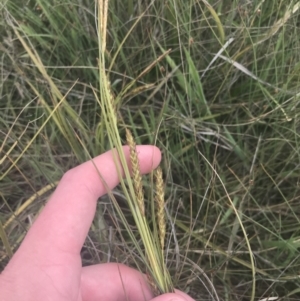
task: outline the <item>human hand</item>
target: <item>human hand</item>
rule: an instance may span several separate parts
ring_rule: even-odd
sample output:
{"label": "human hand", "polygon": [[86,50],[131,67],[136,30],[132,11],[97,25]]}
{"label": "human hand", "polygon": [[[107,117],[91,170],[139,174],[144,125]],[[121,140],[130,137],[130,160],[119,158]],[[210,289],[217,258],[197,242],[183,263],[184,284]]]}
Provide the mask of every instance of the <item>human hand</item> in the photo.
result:
{"label": "human hand", "polygon": [[[82,267],[80,252],[86,238],[96,210],[97,199],[107,192],[92,162],[89,161],[70,170],[64,175],[55,191],[39,216],[30,229],[21,245],[3,272],[0,276],[0,295],[2,301],[33,301],[37,300],[66,301],[118,301],[133,300],[146,301],[151,300],[153,296],[144,276],[139,272],[124,265],[115,263],[101,264],[86,267]],[[111,150],[93,160],[109,188],[113,189],[119,181]],[[161,152],[154,146],[138,146],[137,150],[139,158],[141,173],[145,174],[157,167],[161,159]],[[193,301],[190,297],[179,291],[175,293],[164,294],[153,299],[153,301]],[[125,157],[129,160],[129,148],[124,146]]]}

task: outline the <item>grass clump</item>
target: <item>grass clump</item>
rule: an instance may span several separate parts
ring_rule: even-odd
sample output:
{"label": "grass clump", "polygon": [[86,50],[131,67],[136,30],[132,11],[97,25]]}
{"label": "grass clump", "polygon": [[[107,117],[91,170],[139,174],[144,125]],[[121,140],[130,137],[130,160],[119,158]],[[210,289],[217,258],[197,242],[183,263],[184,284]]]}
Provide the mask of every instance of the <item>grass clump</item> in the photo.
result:
{"label": "grass clump", "polygon": [[[0,251],[2,269],[57,182],[66,170],[114,146],[125,144],[129,128],[136,144],[157,144],[163,152],[162,170],[165,176],[165,185],[156,179],[157,196],[153,196],[153,180],[135,175],[131,182],[142,182],[143,193],[130,186],[130,173],[122,188],[129,189],[130,198],[120,187],[111,192],[113,202],[121,207],[124,221],[105,197],[99,205],[97,214],[82,253],[84,264],[109,261],[120,261],[145,270],[154,278],[140,240],[139,231],[130,213],[135,209],[138,219],[144,219],[134,195],[143,195],[147,224],[157,238],[152,237],[158,257],[164,261],[174,286],[187,292],[197,300],[295,300],[299,300],[299,178],[299,76],[300,46],[297,37],[299,29],[299,1],[118,1],[110,0],[106,30],[102,13],[95,26],[95,3],[87,0],[73,1],[43,0],[25,2],[8,0],[1,6],[0,31],[1,72],[0,103],[1,222],[3,246]],[[164,187],[164,210],[158,208],[160,187]],[[165,230],[160,225],[158,215],[165,211]],[[132,199],[134,207],[128,210],[127,199]],[[108,104],[102,104],[105,96]]]}

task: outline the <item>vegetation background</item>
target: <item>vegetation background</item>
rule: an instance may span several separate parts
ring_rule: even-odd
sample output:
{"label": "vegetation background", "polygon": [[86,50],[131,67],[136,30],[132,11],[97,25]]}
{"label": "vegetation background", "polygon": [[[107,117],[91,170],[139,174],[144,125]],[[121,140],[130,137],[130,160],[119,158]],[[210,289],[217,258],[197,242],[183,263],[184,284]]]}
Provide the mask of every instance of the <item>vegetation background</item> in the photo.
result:
{"label": "vegetation background", "polygon": [[[119,130],[125,142],[125,127],[130,128],[139,144],[155,144],[162,150],[167,200],[166,212],[168,217],[167,264],[176,286],[187,292],[197,300],[300,300],[299,250],[300,244],[299,196],[300,180],[299,125],[300,77],[300,1],[224,0],[178,0],[154,1],[110,0],[109,5],[107,66],[113,92],[117,94],[167,50],[172,49],[152,69],[141,77],[116,106],[120,115]],[[0,5],[0,194],[0,232],[2,240],[0,251],[0,270],[2,270],[64,172],[74,166],[107,150],[109,145],[101,117],[101,111],[92,90],[99,90],[99,74],[97,68],[98,50],[94,0],[4,0]],[[82,253],[84,264],[112,261],[118,261],[133,265],[134,248],[124,232],[122,240],[112,220],[117,220],[108,198],[102,199]],[[114,192],[120,203],[124,203],[122,192],[117,188]],[[145,179],[146,195],[152,187]],[[112,57],[118,51],[115,62]]]}

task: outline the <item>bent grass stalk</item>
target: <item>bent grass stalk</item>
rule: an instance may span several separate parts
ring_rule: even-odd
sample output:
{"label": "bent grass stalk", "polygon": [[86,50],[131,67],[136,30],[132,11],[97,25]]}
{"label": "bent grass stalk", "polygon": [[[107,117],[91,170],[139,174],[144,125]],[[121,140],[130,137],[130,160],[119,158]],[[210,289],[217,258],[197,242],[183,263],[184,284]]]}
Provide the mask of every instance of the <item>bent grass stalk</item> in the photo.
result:
{"label": "bent grass stalk", "polygon": [[[108,0],[98,0],[98,30],[99,58],[100,100],[95,92],[94,94],[101,108],[102,120],[106,128],[109,141],[111,148],[115,148],[113,154],[122,189],[128,203],[130,210],[135,222],[145,250],[142,250],[123,213],[117,202],[112,198],[114,204],[117,211],[145,266],[149,283],[153,289],[155,295],[174,291],[173,286],[169,272],[165,266],[163,253],[165,230],[165,222],[163,218],[164,202],[162,190],[163,190],[162,173],[157,178],[157,190],[159,194],[157,198],[159,205],[160,203],[158,212],[161,217],[158,227],[160,237],[155,237],[150,228],[145,215],[145,209],[143,188],[135,142],[131,133],[127,128],[126,133],[127,143],[130,149],[131,174],[123,151],[117,123],[117,111],[114,98],[110,88],[110,83],[107,75],[105,71],[106,31],[107,26]],[[125,181],[122,176],[122,170],[125,176]]]}

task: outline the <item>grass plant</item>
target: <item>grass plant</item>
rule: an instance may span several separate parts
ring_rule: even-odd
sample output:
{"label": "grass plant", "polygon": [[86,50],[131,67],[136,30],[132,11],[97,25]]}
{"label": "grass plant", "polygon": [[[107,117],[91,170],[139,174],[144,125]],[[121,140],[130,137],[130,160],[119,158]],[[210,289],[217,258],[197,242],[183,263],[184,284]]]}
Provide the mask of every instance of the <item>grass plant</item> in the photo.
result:
{"label": "grass plant", "polygon": [[[90,0],[39,0],[35,1],[5,0],[0,6],[0,77],[0,197],[0,232],[2,244],[0,250],[0,268],[4,267],[64,172],[70,168],[113,147],[117,150],[116,155],[122,156],[121,145],[131,143],[131,164],[136,163],[135,144],[156,144],[163,152],[162,168],[153,175],[141,178],[138,172],[130,174],[124,160],[122,166],[127,176],[120,186],[99,202],[95,219],[82,252],[83,264],[113,261],[123,262],[147,272],[159,292],[170,291],[175,287],[185,291],[197,300],[300,300],[299,264],[300,211],[299,206],[300,169],[299,142],[300,45],[299,38],[300,1],[243,1],[203,1],[191,0],[153,1],[111,0],[103,9]],[[149,241],[143,241],[142,231]]]}
{"label": "grass plant", "polygon": [[[118,203],[114,201],[118,213],[140,256],[145,264],[149,281],[153,289],[155,295],[174,291],[170,275],[164,263],[163,243],[165,234],[160,231],[166,226],[161,224],[164,221],[162,217],[164,213],[164,199],[161,198],[163,189],[162,184],[162,174],[157,178],[158,182],[159,204],[160,209],[159,212],[158,231],[159,237],[154,237],[146,218],[143,188],[138,159],[135,141],[129,129],[126,129],[126,141],[130,149],[130,158],[132,178],[123,151],[121,138],[119,132],[117,120],[118,115],[116,103],[116,99],[122,99],[118,95],[115,99],[111,90],[110,80],[108,79],[105,66],[106,38],[109,0],[99,0],[98,5],[98,33],[99,55],[99,73],[100,97],[98,101],[101,108],[102,117],[102,121],[105,125],[111,149],[116,149],[117,153],[114,159],[117,167],[122,188],[145,249],[145,252],[140,248],[139,244],[132,231]],[[125,175],[126,185],[121,173],[122,169]],[[121,163],[121,169],[118,165],[119,159]],[[160,245],[157,243],[160,239]]]}

